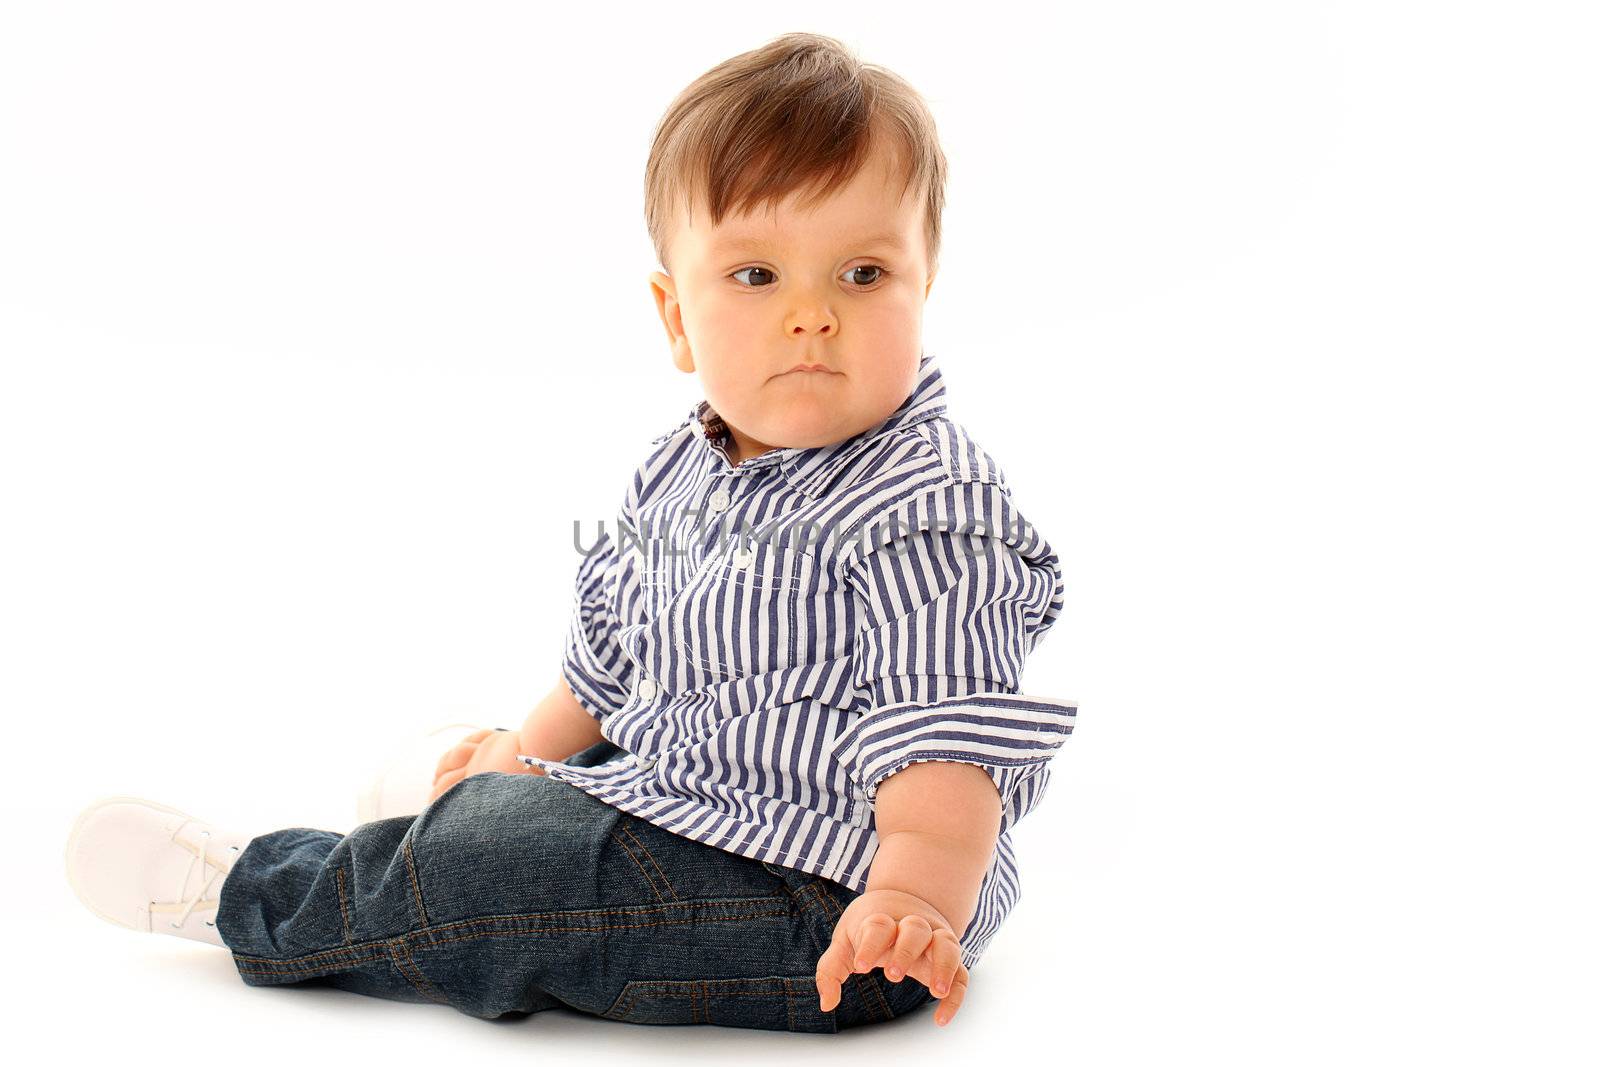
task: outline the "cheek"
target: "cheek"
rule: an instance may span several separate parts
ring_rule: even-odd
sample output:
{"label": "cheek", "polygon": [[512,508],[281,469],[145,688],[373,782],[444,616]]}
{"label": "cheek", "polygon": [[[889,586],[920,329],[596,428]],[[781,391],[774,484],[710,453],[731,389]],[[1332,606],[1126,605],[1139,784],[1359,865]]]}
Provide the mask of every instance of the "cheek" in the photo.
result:
{"label": "cheek", "polygon": [[872,351],[880,356],[872,364],[885,371],[885,377],[893,379],[901,368],[909,366],[913,375],[920,358],[922,343],[920,310],[912,301],[884,301],[863,312],[855,321],[848,324],[847,335],[853,332],[858,339],[864,339]]}
{"label": "cheek", "polygon": [[706,353],[708,358],[714,358],[718,351],[744,350],[750,341],[769,328],[761,311],[755,307],[753,301],[739,299],[737,294],[714,291],[698,295],[692,310],[685,318],[685,328],[693,342]]}
{"label": "cheek", "polygon": [[902,326],[913,325],[920,321],[923,303],[918,292],[910,284],[902,283],[891,287],[874,306],[876,313],[893,320]]}
{"label": "cheek", "polygon": [[862,383],[863,402],[887,414],[892,411],[908,396],[916,381],[916,373],[919,361],[917,351],[900,352],[873,367],[871,379]]}
{"label": "cheek", "polygon": [[[695,292],[692,304],[685,305],[684,326],[698,359],[709,368],[726,357],[743,361],[756,344],[775,344],[781,340],[784,325],[779,303],[772,301],[759,301],[737,293],[713,287]],[[918,353],[921,347],[921,304],[909,290],[882,294],[880,299],[855,303],[844,299],[836,307],[843,333],[878,350]]]}

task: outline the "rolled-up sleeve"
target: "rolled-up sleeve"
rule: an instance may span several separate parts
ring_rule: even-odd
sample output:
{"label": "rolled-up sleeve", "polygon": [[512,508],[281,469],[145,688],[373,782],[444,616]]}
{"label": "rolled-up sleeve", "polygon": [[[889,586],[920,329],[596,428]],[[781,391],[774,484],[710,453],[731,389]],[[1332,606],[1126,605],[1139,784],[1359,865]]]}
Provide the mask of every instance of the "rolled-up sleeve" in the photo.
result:
{"label": "rolled-up sleeve", "polygon": [[566,636],[562,674],[580,705],[600,722],[625,704],[632,682],[632,665],[619,640],[620,583],[623,571],[623,548],[618,543],[628,529],[619,522],[617,538],[605,531],[579,565],[576,576],[574,597]]}
{"label": "rolled-up sleeve", "polygon": [[974,764],[989,773],[1002,799],[1002,834],[1039,803],[1050,775],[1047,764],[1073,729],[1076,704],[1018,692],[1027,652],[1060,611],[1060,573],[1048,545],[1025,553],[998,536],[921,529],[864,554],[846,573],[860,621],[854,642],[854,684],[868,698],[835,747],[858,796],[871,806],[883,780],[913,763],[940,760]]}

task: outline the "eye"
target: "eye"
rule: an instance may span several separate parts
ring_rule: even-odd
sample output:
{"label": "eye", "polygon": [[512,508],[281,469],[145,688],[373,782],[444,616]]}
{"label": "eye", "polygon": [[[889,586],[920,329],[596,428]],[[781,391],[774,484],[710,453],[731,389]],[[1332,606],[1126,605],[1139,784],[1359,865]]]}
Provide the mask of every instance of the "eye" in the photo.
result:
{"label": "eye", "polygon": [[[761,267],[748,267],[735,272],[729,276],[737,279],[739,275],[754,272],[764,275],[770,279],[773,273]],[[740,283],[752,288],[766,287],[771,284],[770,280],[765,283],[756,284]]]}
{"label": "eye", "polygon": [[875,272],[871,278],[863,282],[857,279],[860,283],[857,287],[865,288],[875,283],[888,273],[884,268],[874,265],[863,265],[852,268],[847,272],[847,276],[854,275],[860,272]]}
{"label": "eye", "polygon": [[[769,287],[773,284],[774,272],[762,267],[754,266],[740,269],[728,276],[739,281],[743,288],[760,288]],[[868,264],[854,267],[847,271],[845,277],[851,278],[852,287],[866,289],[880,281],[890,272],[880,266]],[[748,280],[740,280],[740,275],[752,275]],[[859,276],[864,273],[871,275],[864,279]]]}

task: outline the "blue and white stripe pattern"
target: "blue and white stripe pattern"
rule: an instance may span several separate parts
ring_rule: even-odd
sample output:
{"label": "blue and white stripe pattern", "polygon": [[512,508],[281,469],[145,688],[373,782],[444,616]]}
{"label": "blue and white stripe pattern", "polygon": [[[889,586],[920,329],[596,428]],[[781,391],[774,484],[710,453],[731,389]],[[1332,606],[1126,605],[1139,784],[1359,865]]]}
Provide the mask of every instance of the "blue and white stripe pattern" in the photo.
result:
{"label": "blue and white stripe pattern", "polygon": [[675,429],[657,438],[623,498],[613,535],[603,530],[579,566],[562,672],[580,703],[630,757],[589,769],[524,755],[523,761],[670,831],[751,858],[807,870],[862,891],[877,847],[873,805],[880,782],[913,762],[945,760],[975,764],[990,774],[1002,798],[1001,834],[963,943],[963,963],[973,966],[1021,893],[1009,829],[1038,803],[1049,779],[1048,762],[1072,729],[1075,705],[1019,693],[1025,656],[1061,613],[1064,591],[1057,555],[1014,507],[1002,472],[947,413],[937,361],[924,353],[914,391],[885,422],[843,442],[815,448],[780,448],[731,466],[723,443],[701,432],[714,413],[703,399]]}

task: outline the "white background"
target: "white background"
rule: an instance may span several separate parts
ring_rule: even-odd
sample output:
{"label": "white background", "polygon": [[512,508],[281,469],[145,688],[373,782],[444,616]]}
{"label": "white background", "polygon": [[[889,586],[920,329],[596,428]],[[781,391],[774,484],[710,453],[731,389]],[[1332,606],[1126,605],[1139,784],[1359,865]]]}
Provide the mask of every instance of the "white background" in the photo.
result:
{"label": "white background", "polygon": [[[1071,1063],[1596,1062],[1596,615],[1597,35],[1576,4],[1339,4],[777,5],[275,4],[9,3],[0,15],[0,653],[8,745],[5,1004],[10,1035],[49,1039],[70,1062],[413,1062],[453,1052],[495,1060],[869,1062],[904,1053],[993,1065],[1047,1050]],[[673,427],[700,393],[674,367],[645,280],[655,265],[642,221],[642,173],[653,125],[676,91],[714,63],[795,28],[830,34],[917,84],[934,108],[951,168],[943,267],[926,312],[926,347],[942,356],[953,414],[992,452],[1067,568],[1067,613],[1031,660],[1025,689],[1082,702],[1044,805],[1015,831],[1025,889],[948,1030],[922,1014],[829,1039],[701,1027],[627,1027],[556,1010],[504,1025],[330,990],[250,989],[209,946],[117,930],[82,909],[64,881],[61,848],[75,812],[98,796],[132,792],[242,830],[353,825],[355,793],[388,747],[444,721],[515,726],[554,680],[576,564],[571,520],[609,518],[650,437]]]}

